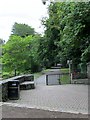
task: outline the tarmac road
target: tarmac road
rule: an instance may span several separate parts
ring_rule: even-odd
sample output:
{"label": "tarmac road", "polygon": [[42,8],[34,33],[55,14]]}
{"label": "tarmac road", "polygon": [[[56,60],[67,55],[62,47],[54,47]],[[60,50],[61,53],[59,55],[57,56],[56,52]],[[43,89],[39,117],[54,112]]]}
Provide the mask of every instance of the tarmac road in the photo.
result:
{"label": "tarmac road", "polygon": [[2,112],[3,110],[2,114],[2,118],[77,118],[77,119],[78,120],[78,118],[84,118],[83,120],[87,120],[85,118],[89,118],[88,117],[88,115],[76,114],[69,113],[59,112],[45,110],[37,109],[26,108],[20,107],[14,107],[6,105],[3,105],[2,108]]}

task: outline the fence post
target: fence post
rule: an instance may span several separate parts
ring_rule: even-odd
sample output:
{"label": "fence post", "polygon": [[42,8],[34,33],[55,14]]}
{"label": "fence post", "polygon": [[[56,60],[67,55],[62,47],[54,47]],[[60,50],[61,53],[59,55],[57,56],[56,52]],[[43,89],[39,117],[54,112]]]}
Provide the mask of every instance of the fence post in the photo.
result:
{"label": "fence post", "polygon": [[46,85],[48,85],[48,75],[46,75]]}
{"label": "fence post", "polygon": [[71,72],[70,84],[71,83],[72,83],[73,76]]}

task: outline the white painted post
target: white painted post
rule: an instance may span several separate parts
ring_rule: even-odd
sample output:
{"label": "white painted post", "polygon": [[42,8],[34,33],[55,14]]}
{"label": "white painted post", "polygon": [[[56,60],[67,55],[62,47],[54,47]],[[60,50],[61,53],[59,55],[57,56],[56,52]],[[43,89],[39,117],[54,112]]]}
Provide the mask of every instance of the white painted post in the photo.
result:
{"label": "white painted post", "polygon": [[72,61],[73,60],[67,60],[67,64],[69,65],[69,70],[70,80],[70,84],[72,80],[71,66],[72,62]]}

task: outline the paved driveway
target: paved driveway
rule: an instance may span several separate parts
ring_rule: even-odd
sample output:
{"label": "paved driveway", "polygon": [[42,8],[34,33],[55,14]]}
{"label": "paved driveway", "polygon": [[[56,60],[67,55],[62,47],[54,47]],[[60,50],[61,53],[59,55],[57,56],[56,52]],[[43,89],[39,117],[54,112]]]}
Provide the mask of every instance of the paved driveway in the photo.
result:
{"label": "paved driveway", "polygon": [[[20,100],[10,101],[8,101],[8,104],[12,106],[24,107],[31,108],[35,108],[47,110],[56,111],[64,112],[79,113],[88,114],[88,86],[86,85],[57,85],[49,86],[45,86],[45,84],[41,84],[43,85],[37,85],[35,89],[31,90],[22,90],[20,93]],[[43,75],[42,78],[44,77]]]}

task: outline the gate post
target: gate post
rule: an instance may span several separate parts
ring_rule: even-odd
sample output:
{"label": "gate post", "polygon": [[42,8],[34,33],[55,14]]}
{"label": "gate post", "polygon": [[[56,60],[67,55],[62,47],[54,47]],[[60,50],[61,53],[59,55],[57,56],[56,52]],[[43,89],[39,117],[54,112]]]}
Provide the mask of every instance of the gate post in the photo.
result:
{"label": "gate post", "polygon": [[48,75],[46,75],[46,85],[48,85]]}

